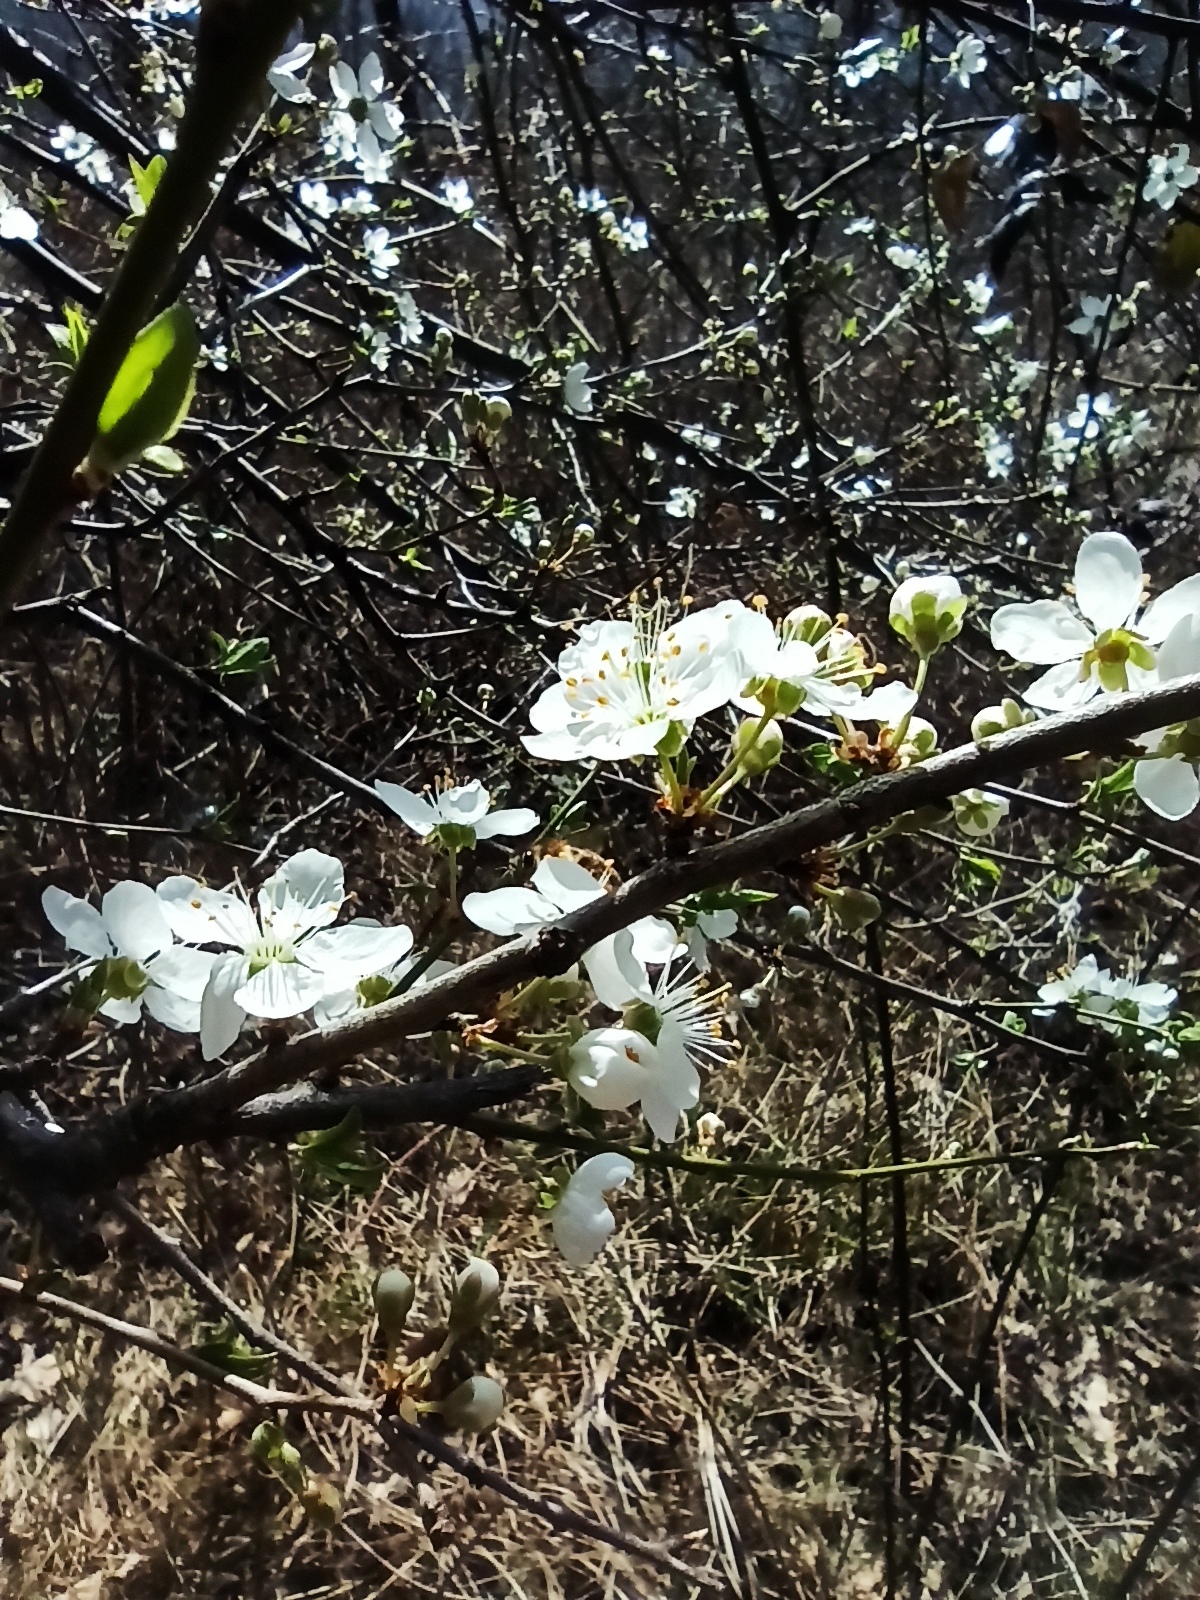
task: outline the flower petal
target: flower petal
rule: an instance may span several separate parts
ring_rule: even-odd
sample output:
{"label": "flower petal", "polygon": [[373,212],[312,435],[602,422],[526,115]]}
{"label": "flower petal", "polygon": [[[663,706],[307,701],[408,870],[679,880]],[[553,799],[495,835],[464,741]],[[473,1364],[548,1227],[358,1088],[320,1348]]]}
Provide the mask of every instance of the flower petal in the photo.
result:
{"label": "flower petal", "polygon": [[479,780],[474,780],[467,784],[445,790],[440,796],[436,808],[441,819],[463,826],[475,827],[487,814],[490,804],[490,795]]}
{"label": "flower petal", "polygon": [[532,888],[512,886],[486,892],[473,892],[463,898],[462,912],[475,926],[501,936],[527,933],[557,920],[561,913],[557,907]]}
{"label": "flower petal", "polygon": [[[680,942],[675,926],[663,919],[654,917],[648,917],[631,924],[627,931],[631,934],[633,955],[643,964],[659,966],[668,965],[677,953]],[[736,930],[736,917],[733,924]]]}
{"label": "flower petal", "polygon": [[100,1013],[113,1021],[123,1025],[139,1022],[142,1012],[143,996],[132,999],[109,998],[98,1007]]}
{"label": "flower petal", "polygon": [[1178,755],[1165,758],[1151,758],[1137,761],[1134,773],[1134,787],[1139,797],[1152,811],[1169,820],[1177,821],[1191,814],[1200,802],[1200,779],[1192,765]]}
{"label": "flower petal", "polygon": [[337,987],[352,987],[360,978],[379,973],[401,961],[413,948],[413,933],[406,926],[383,926],[365,917],[338,927],[313,934],[300,948],[301,960],[325,974],[327,991],[334,982]]}
{"label": "flower petal", "polygon": [[339,60],[329,67],[330,82],[336,105],[343,107],[348,106],[358,95],[358,81],[352,69],[343,61]]}
{"label": "flower petal", "polygon": [[544,856],[532,877],[533,886],[564,915],[593,902],[606,892],[603,887],[582,865],[565,857],[557,856]]}
{"label": "flower petal", "polygon": [[177,993],[151,984],[144,992],[141,998],[149,1015],[156,1021],[176,1032],[191,1034],[198,1032],[201,1024],[201,1004],[199,999],[188,999]]}
{"label": "flower petal", "polygon": [[1074,578],[1077,604],[1081,613],[1094,623],[1097,632],[1128,626],[1141,604],[1143,576],[1141,559],[1136,549],[1124,535],[1114,532],[1097,532],[1084,539],[1077,555]]}
{"label": "flower petal", "polygon": [[174,875],[158,885],[156,892],[168,923],[178,938],[193,944],[216,943],[241,949],[259,936],[259,924],[250,906],[240,896],[210,889],[187,877]]}
{"label": "flower petal", "polygon": [[247,1014],[235,999],[235,993],[249,975],[249,962],[242,954],[234,952],[216,959],[201,1001],[200,1036],[202,1054],[205,1060],[213,1060],[220,1056],[236,1042]]}
{"label": "flower petal", "polygon": [[648,1082],[648,1074],[656,1061],[655,1047],[639,1033],[625,1028],[607,1028],[587,1032],[571,1049],[568,1077],[576,1091],[587,1103],[600,1110],[625,1109],[638,1101]]}
{"label": "flower petal", "polygon": [[69,894],[57,887],[49,886],[42,893],[43,910],[51,925],[64,939],[68,949],[77,953],[102,959],[108,956],[112,949],[100,912],[86,900]]}
{"label": "flower petal", "polygon": [[540,819],[538,813],[528,808],[511,808],[494,811],[475,824],[476,837],[481,840],[499,836],[520,836],[528,833],[538,826]]}
{"label": "flower petal", "polygon": [[386,806],[392,811],[413,831],[424,839],[439,822],[439,814],[434,805],[425,797],[396,784],[375,779],[374,787],[377,794]]}
{"label": "flower petal", "polygon": [[103,897],[101,911],[106,931],[118,953],[141,963],[173,943],[173,935],[159,898],[150,886],[129,879],[114,885]]}
{"label": "flower petal", "polygon": [[290,938],[329,924],[336,918],[345,898],[344,873],[341,861],[313,848],[293,854],[260,888],[258,898],[263,925],[284,938]]}
{"label": "flower petal", "polygon": [[991,623],[991,641],[994,648],[1018,661],[1038,665],[1054,665],[1080,658],[1093,643],[1092,630],[1065,605],[1057,601],[1042,600],[1026,604],[1003,605],[994,613]]}
{"label": "flower petal", "polygon": [[1158,649],[1156,663],[1158,681],[1163,682],[1200,672],[1200,615],[1185,613],[1179,617],[1166,636]]}
{"label": "flower petal", "polygon": [[1051,668],[1023,691],[1023,698],[1032,706],[1051,711],[1073,709],[1088,702],[1099,692],[1099,685],[1094,675],[1081,677],[1077,662],[1071,661]]}
{"label": "flower petal", "polygon": [[[189,1002],[200,1003],[215,963],[220,958],[216,954],[182,945],[174,945],[149,959],[144,968],[153,985]],[[146,990],[148,1007],[150,991]]]}
{"label": "flower petal", "polygon": [[321,998],[325,988],[325,982],[321,972],[297,961],[283,962],[271,961],[241,984],[234,994],[234,1000],[248,1015],[270,1019],[285,1019],[301,1014]]}
{"label": "flower petal", "polygon": [[591,947],[582,957],[582,963],[600,1004],[617,1011],[634,999],[651,999],[652,990],[645,967],[634,954],[632,933],[625,929]]}
{"label": "flower petal", "polygon": [[1152,644],[1161,643],[1183,617],[1200,613],[1200,573],[1176,584],[1150,603],[1138,624],[1138,631]]}
{"label": "flower petal", "polygon": [[359,70],[358,79],[358,87],[363,97],[369,101],[378,99],[383,90],[385,81],[381,61],[376,51],[371,51],[364,59]]}

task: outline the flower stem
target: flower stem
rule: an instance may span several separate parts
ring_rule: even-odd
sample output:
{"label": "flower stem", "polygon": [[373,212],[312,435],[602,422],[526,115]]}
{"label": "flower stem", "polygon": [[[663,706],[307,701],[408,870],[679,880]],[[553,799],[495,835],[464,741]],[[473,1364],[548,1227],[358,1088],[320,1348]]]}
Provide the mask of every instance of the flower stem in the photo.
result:
{"label": "flower stem", "polygon": [[738,756],[730,760],[714,780],[703,792],[697,804],[697,810],[702,811],[709,809],[725,788],[731,787],[736,783],[744,765],[745,759],[763,735],[773,718],[773,707],[768,707],[762,714],[752,731],[749,741],[739,752]]}
{"label": "flower stem", "polygon": [[[915,708],[915,704],[904,715],[894,731],[891,746],[893,750],[900,748],[907,733]],[[919,659],[918,669],[913,687],[914,693],[919,697],[926,683],[930,657],[923,654]]]}
{"label": "flower stem", "polygon": [[448,909],[450,917],[457,918],[459,911],[457,899],[458,881],[457,852],[456,848],[451,847],[447,849],[448,869]]}
{"label": "flower stem", "polygon": [[659,766],[673,814],[682,815],[684,807],[682,791],[671,756],[659,753]]}

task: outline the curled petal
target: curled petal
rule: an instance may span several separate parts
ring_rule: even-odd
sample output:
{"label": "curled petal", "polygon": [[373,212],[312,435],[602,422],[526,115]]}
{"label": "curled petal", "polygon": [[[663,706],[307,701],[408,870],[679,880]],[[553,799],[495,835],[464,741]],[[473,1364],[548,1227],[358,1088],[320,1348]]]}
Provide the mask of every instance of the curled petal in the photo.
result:
{"label": "curled petal", "polygon": [[202,1054],[205,1060],[216,1059],[235,1043],[247,1015],[235,998],[235,993],[249,976],[249,962],[242,954],[234,952],[218,958],[214,964],[201,1001],[200,1033]]}
{"label": "curled petal", "polygon": [[374,785],[375,790],[381,801],[392,811],[413,831],[424,839],[439,822],[438,810],[427,798],[396,784],[376,779]]}
{"label": "curled petal", "polygon": [[500,836],[520,836],[528,833],[538,826],[540,819],[538,813],[528,808],[510,808],[498,810],[481,819],[475,826],[477,838],[484,839]]}

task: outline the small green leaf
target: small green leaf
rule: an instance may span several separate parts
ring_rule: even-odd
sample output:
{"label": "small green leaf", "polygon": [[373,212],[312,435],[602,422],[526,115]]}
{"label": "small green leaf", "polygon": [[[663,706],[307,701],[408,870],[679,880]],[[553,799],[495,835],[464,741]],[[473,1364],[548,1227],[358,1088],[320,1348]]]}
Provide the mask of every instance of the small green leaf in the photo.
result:
{"label": "small green leaf", "polygon": [[134,189],[132,212],[135,216],[143,215],[151,202],[166,166],[166,157],[158,153],[144,167],[131,156],[129,163]]}
{"label": "small green leaf", "polygon": [[361,1116],[356,1109],[333,1128],[300,1135],[293,1146],[302,1169],[309,1178],[321,1180],[331,1185],[369,1194],[377,1188],[385,1167],[382,1157],[365,1145],[362,1136]]}
{"label": "small green leaf", "polygon": [[226,1322],[212,1330],[207,1337],[192,1346],[192,1353],[222,1371],[253,1380],[268,1376],[276,1359],[272,1353],[255,1349],[248,1344],[244,1337]]}
{"label": "small green leaf", "polygon": [[193,394],[200,347],[194,320],[187,306],[179,301],[141,330],[126,356],[101,409],[87,465],[93,477],[102,485],[153,447],[172,437],[186,416]]}
{"label": "small green leaf", "polygon": [[277,665],[271,650],[270,640],[266,637],[258,636],[237,640],[228,640],[215,631],[210,634],[216,651],[216,658],[213,664],[215,670],[222,678],[263,676]]}

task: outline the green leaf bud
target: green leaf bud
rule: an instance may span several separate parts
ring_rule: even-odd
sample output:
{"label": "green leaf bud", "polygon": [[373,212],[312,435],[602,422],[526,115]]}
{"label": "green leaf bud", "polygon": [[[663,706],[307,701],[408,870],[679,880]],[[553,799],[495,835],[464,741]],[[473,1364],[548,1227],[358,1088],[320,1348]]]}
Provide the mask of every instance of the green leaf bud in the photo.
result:
{"label": "green leaf bud", "polygon": [[486,1375],[475,1375],[463,1382],[442,1402],[441,1413],[448,1426],[470,1434],[481,1434],[492,1428],[498,1420],[504,1406],[504,1392],[500,1384]]}
{"label": "green leaf bud", "polygon": [[731,740],[728,760],[737,762],[745,775],[752,777],[762,775],[778,764],[784,747],[783,729],[773,719],[760,729],[759,720],[748,718],[739,725]]}
{"label": "green leaf bud", "polygon": [[93,490],[104,486],[124,468],[140,458],[145,451],[173,437],[186,416],[193,396],[200,343],[191,311],[183,302],[175,303],[140,331],[123,362],[98,415],[97,432],[82,473]]}
{"label": "green leaf bud", "polygon": [[500,1296],[500,1279],[496,1268],[484,1258],[471,1258],[467,1266],[457,1278],[451,1301],[448,1331],[455,1336],[461,1336],[480,1326],[497,1304]]}
{"label": "green leaf bud", "polygon": [[375,1283],[373,1296],[375,1309],[380,1327],[387,1337],[394,1338],[400,1335],[403,1331],[415,1298],[415,1286],[406,1273],[399,1269],[387,1269],[380,1273]]}

